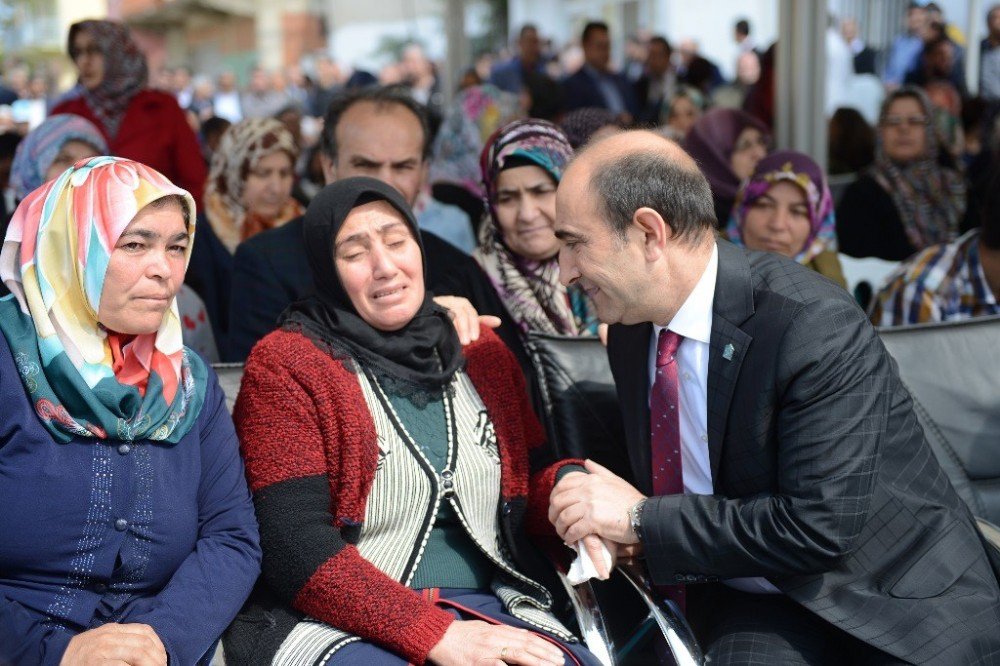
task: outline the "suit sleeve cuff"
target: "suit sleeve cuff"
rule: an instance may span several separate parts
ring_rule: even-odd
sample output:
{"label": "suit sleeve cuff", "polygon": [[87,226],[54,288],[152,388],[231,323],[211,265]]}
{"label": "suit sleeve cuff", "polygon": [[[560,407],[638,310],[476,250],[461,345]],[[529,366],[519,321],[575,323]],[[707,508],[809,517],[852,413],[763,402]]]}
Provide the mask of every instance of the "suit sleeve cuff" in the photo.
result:
{"label": "suit sleeve cuff", "polygon": [[684,494],[650,497],[642,506],[640,518],[643,536],[642,541],[647,567],[654,585],[676,584],[676,566],[680,549],[679,536],[677,525],[680,518],[679,511]]}

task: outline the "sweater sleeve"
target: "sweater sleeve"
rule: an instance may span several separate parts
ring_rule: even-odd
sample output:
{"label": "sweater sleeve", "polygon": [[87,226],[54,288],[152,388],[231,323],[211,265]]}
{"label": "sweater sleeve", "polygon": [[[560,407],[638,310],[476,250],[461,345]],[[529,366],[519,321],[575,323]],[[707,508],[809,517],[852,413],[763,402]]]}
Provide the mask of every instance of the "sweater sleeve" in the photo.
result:
{"label": "sweater sleeve", "polygon": [[75,634],[68,630],[46,621],[42,621],[37,615],[30,613],[18,602],[0,594],[0,664],[16,666],[58,665],[70,641]]}
{"label": "sweater sleeve", "polygon": [[324,445],[332,436],[347,437],[365,434],[345,428],[335,435],[327,424],[337,419],[327,413],[321,426],[315,403],[302,384],[307,382],[282,365],[271,346],[265,344],[255,349],[249,358],[234,413],[243,448],[261,530],[264,580],[281,599],[303,613],[386,648],[412,662],[423,663],[429,651],[438,643],[453,619],[449,613],[421,599],[417,593],[390,578],[364,558],[345,535],[359,526],[344,518],[334,520],[339,508],[331,500],[330,478],[338,478],[339,460],[342,451],[326,451]]}
{"label": "sweater sleeve", "polygon": [[498,342],[498,347],[503,347],[502,357],[506,375],[511,378],[512,391],[517,409],[516,414],[522,424],[529,461],[530,476],[525,526],[529,534],[536,537],[551,538],[558,538],[554,527],[548,520],[549,499],[553,488],[561,477],[560,472],[565,468],[572,466],[582,470],[583,461],[576,459],[565,459],[557,461],[545,434],[545,430],[531,406],[524,377],[513,353]]}

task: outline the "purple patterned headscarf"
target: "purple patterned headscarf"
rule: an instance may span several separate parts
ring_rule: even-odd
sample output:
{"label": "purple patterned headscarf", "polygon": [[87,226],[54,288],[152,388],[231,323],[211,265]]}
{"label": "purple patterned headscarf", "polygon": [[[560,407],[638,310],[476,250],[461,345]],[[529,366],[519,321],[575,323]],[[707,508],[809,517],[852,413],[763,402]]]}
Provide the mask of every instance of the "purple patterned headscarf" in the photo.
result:
{"label": "purple patterned headscarf", "polygon": [[728,238],[738,245],[743,245],[742,232],[748,211],[755,201],[768,192],[777,182],[788,181],[800,187],[805,193],[807,198],[811,228],[810,234],[799,253],[794,257],[795,261],[804,264],[809,262],[821,252],[837,250],[836,228],[833,199],[823,170],[807,155],[793,151],[778,151],[767,156],[760,161],[751,177],[744,183],[737,195],[727,228]]}
{"label": "purple patterned headscarf", "polygon": [[487,142],[480,159],[484,196],[488,214],[480,228],[479,245],[473,255],[489,278],[511,316],[523,333],[532,330],[565,335],[596,335],[598,321],[593,305],[579,287],[566,288],[560,284],[557,255],[541,261],[529,260],[512,252],[503,241],[494,204],[499,173],[508,167],[534,165],[542,169],[557,183],[574,152],[566,136],[556,125],[544,120],[528,119],[513,122],[496,131]]}
{"label": "purple patterned headscarf", "polygon": [[758,129],[764,136],[770,136],[770,131],[762,122],[742,111],[734,109],[714,109],[707,112],[699,119],[683,141],[682,146],[695,160],[709,182],[714,197],[725,199],[734,198],[740,185],[740,179],[732,171],[731,158],[737,140],[742,132],[748,128]]}

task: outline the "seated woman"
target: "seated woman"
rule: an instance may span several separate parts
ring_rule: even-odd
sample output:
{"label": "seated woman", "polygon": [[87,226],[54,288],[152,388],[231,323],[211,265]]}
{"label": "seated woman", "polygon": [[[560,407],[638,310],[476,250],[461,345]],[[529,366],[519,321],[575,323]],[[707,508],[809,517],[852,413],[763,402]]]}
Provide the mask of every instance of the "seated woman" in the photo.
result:
{"label": "seated woman", "polygon": [[976,212],[980,227],[970,230],[954,241],[930,246],[901,264],[877,294],[871,305],[870,318],[876,326],[898,326],[932,322],[957,321],[983,316],[1000,315],[1000,165],[995,165],[986,179],[985,202]]}
{"label": "seated woman", "polygon": [[738,193],[727,229],[730,240],[749,249],[776,252],[811,268],[845,288],[846,284],[837,254],[836,226],[832,196],[822,169],[807,155],[793,151],[778,151],[762,159]]}
{"label": "seated woman", "polygon": [[567,335],[597,335],[598,323],[593,305],[582,289],[576,286],[568,288],[560,284],[558,258],[560,244],[554,233],[556,190],[564,168],[572,156],[573,150],[563,131],[548,121],[531,119],[512,122],[497,131],[483,151],[481,167],[488,213],[480,228],[479,246],[473,255],[489,278],[515,325],[524,333],[531,331]]}
{"label": "seated woman", "polygon": [[666,108],[664,122],[657,130],[660,134],[678,142],[682,141],[689,133],[703,113],[705,105],[704,99],[701,93],[695,89],[687,86],[681,86],[670,100]]}
{"label": "seated woman", "polygon": [[770,137],[766,126],[754,117],[740,110],[719,108],[708,111],[698,119],[685,138],[681,145],[696,161],[711,186],[717,221],[720,230],[725,228],[732,210],[734,200],[741,183],[752,174],[758,162],[767,155],[770,144]]}
{"label": "seated woman", "polygon": [[[49,117],[26,136],[19,146],[12,165],[10,182],[18,201],[23,200],[27,195],[81,160],[106,154],[108,148],[99,130],[85,118],[71,114],[62,114]],[[219,356],[214,337],[204,304],[198,295],[184,284],[177,295],[177,303],[182,324],[184,344],[197,352],[210,362],[218,362]]]}
{"label": "seated woman", "polygon": [[226,663],[433,663],[593,664],[597,662],[551,614],[552,595],[539,583],[546,566],[525,537],[526,532],[555,537],[546,516],[548,496],[566,462],[544,468],[538,466],[544,434],[529,407],[522,378],[511,352],[489,331],[463,349],[446,311],[434,305],[424,288],[425,265],[415,219],[397,190],[372,178],[348,178],[328,186],[312,201],[305,218],[305,238],[317,294],[294,304],[284,314],[281,328],[265,337],[250,353],[234,413],[262,531],[265,583],[225,635]]}
{"label": "seated woman", "polygon": [[78,71],[78,84],[59,100],[52,110],[52,114],[74,114],[84,117],[98,127],[108,144],[110,153],[149,165],[191,193],[200,206],[206,171],[196,136],[174,94],[149,87],[147,60],[124,24],[108,20],[84,20],[69,26],[67,51]]}
{"label": "seated woman", "polygon": [[173,300],[181,284],[193,234],[194,203],[191,196],[143,164],[101,156],[79,164],[29,196],[18,206],[0,254],[0,276],[12,292],[0,301],[0,402],[5,406],[0,425],[0,535],[0,664],[90,664],[110,656],[128,664],[192,664],[208,660],[218,638],[242,605],[260,572],[259,536],[236,439],[223,394],[211,369],[181,344],[181,323]]}
{"label": "seated woman", "polygon": [[98,128],[83,117],[67,113],[50,116],[28,134],[19,145],[11,166],[10,185],[17,201],[23,200],[28,194],[59,175],[80,160],[108,153],[108,146]]}
{"label": "seated woman", "polygon": [[875,257],[892,261],[901,261],[932,244],[948,242],[956,238],[966,208],[966,185],[960,173],[940,163],[938,140],[932,124],[933,110],[925,92],[915,87],[903,87],[888,95],[883,103],[878,126],[875,165],[847,188],[837,208],[838,238],[841,251],[854,257]]}
{"label": "seated woman", "polygon": [[280,226],[303,214],[304,209],[292,195],[298,148],[293,137],[283,124],[273,118],[255,118],[241,121],[229,127],[223,135],[218,150],[214,153],[206,186],[204,210],[198,221],[199,242],[192,256],[186,282],[203,298],[219,344],[225,346],[229,318],[233,255],[239,243],[262,231]]}

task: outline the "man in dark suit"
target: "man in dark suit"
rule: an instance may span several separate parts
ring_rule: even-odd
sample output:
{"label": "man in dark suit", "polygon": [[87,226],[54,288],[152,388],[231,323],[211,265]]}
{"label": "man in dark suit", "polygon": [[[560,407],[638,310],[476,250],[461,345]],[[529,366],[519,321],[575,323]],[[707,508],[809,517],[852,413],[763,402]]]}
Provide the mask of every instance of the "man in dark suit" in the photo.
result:
{"label": "man in dark suit", "polygon": [[600,319],[611,324],[608,353],[621,403],[632,475],[627,481],[588,461],[588,474],[569,472],[551,493],[550,518],[565,541],[604,539],[614,554],[643,558],[655,585],[686,610],[708,656],[717,663],[1000,663],[1000,596],[997,573],[970,513],[932,455],[892,361],[863,312],[846,292],[807,268],[772,253],[747,252],[715,236],[711,191],[692,159],[676,145],[647,132],[631,132],[604,139],[582,153],[566,171],[557,191],[556,235],[565,243],[560,254],[561,280],[580,285],[592,296]]}
{"label": "man in dark suit", "polygon": [[608,25],[602,22],[590,22],[585,27],[582,34],[581,41],[584,57],[584,64],[577,72],[565,79],[563,87],[566,98],[566,110],[570,111],[581,108],[593,107],[607,109],[618,115],[621,122],[629,123],[637,116],[639,110],[632,86],[624,75],[610,70],[611,43]]}
{"label": "man in dark suit", "polygon": [[634,87],[640,111],[637,121],[657,126],[665,121],[665,111],[676,91],[677,85],[676,75],[671,62],[672,48],[669,42],[663,36],[653,36],[649,41],[647,47],[647,56],[642,76],[635,82]]}
{"label": "man in dark suit", "polygon": [[[427,171],[429,151],[429,130],[424,109],[404,92],[393,88],[365,88],[340,95],[330,106],[325,117],[321,158],[326,182],[331,183],[340,178],[365,175],[385,181],[400,191],[411,205],[420,193]],[[234,257],[227,361],[243,361],[258,340],[275,328],[278,317],[290,303],[312,292],[313,285],[302,234],[303,220],[298,218],[282,226],[259,234],[239,245]],[[476,320],[476,314],[498,316],[503,320],[497,333],[523,358],[524,350],[496,293],[475,261],[445,241],[427,232],[422,233],[428,268],[428,288],[436,294],[464,298],[473,305],[450,299],[437,301],[455,311],[458,325]]]}

